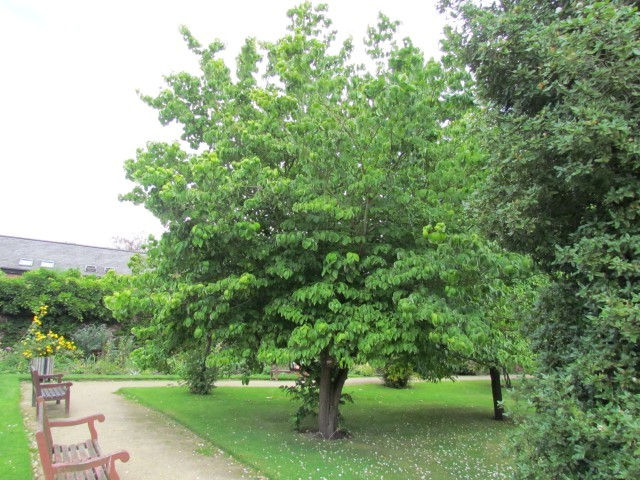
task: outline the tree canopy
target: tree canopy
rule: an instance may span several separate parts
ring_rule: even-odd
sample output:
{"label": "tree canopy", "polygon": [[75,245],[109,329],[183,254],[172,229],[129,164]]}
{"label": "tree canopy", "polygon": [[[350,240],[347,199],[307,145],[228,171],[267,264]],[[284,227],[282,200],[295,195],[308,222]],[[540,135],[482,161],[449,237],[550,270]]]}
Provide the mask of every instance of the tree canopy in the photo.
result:
{"label": "tree canopy", "polygon": [[527,423],[518,447],[522,457],[519,474],[523,478],[640,478],[640,464],[637,445],[640,413],[638,370],[640,366],[639,322],[640,276],[640,133],[640,18],[637,1],[548,1],[516,0],[483,6],[479,1],[441,1],[441,5],[454,15],[456,26],[447,38],[450,50],[469,66],[476,79],[478,96],[485,105],[486,143],[491,152],[486,187],[478,197],[477,212],[486,233],[511,249],[531,254],[554,279],[541,300],[531,331],[541,368],[530,398],[538,414]]}
{"label": "tree canopy", "polygon": [[326,439],[336,435],[341,391],[351,366],[394,356],[421,358],[421,371],[432,379],[450,375],[461,353],[469,354],[488,336],[490,327],[483,314],[483,302],[527,261],[501,253],[469,229],[461,207],[480,157],[470,145],[453,148],[450,133],[460,126],[472,105],[466,87],[468,73],[425,58],[409,39],[395,40],[396,23],[381,14],[378,25],[370,28],[364,45],[375,72],[351,61],[354,47],[350,38],[338,46],[324,7],[304,4],[289,11],[289,32],[273,44],[248,38],[237,58],[235,76],[219,56],[223,42],[202,46],[184,26],[181,31],[190,50],[199,58],[201,74],[177,73],[166,76],[167,88],[155,96],[143,96],[144,101],[159,112],[160,122],[181,124],[183,144],[150,143],[125,165],[127,176],[137,186],[123,198],[144,205],[165,224],[167,231],[148,251],[150,270],[139,278],[145,288],[117,294],[113,307],[122,312],[146,310],[155,316],[148,327],[139,331],[168,352],[189,345],[219,346],[215,362],[244,360],[249,365],[296,362],[319,373],[319,431]]}

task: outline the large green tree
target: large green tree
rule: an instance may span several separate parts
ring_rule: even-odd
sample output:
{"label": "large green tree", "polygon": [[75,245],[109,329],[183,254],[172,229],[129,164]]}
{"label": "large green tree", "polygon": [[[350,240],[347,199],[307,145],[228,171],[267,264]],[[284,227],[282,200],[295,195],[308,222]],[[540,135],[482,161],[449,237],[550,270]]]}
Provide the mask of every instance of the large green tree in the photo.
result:
{"label": "large green tree", "polygon": [[143,100],[159,111],[160,122],[181,124],[183,144],[150,143],[125,165],[127,176],[138,185],[123,198],[144,205],[166,225],[168,231],[148,251],[149,271],[140,277],[143,287],[119,294],[113,308],[125,314],[153,312],[151,325],[138,331],[163,352],[217,346],[214,362],[243,360],[248,365],[296,362],[317,372],[319,432],[325,438],[333,438],[338,428],[338,410],[343,386],[352,365],[389,357],[421,357],[424,374],[437,379],[452,372],[456,352],[470,352],[487,327],[480,312],[481,302],[467,302],[491,288],[491,277],[502,283],[501,275],[518,261],[492,254],[479,236],[468,234],[459,208],[465,195],[458,185],[473,168],[474,155],[451,165],[441,162],[450,150],[448,132],[471,105],[463,87],[468,74],[425,59],[408,38],[397,44],[394,24],[381,14],[378,26],[370,29],[364,45],[371,63],[369,71],[351,62],[352,41],[337,44],[324,8],[305,4],[290,11],[289,33],[274,43],[260,43],[248,38],[238,57],[235,77],[219,55],[223,45],[219,40],[204,48],[184,27],[181,31],[190,49],[199,59],[201,71],[198,76],[183,72],[166,76],[168,88]]}
{"label": "large green tree", "polygon": [[640,260],[640,18],[637,1],[551,1],[514,0],[498,2],[442,1],[456,19],[447,44],[477,77],[477,93],[485,104],[487,144],[491,152],[490,175],[478,202],[480,218],[487,232],[508,248],[531,254],[554,279],[542,298],[530,333],[540,360],[540,371],[529,397],[537,413],[526,422],[518,446],[521,457],[519,475],[523,478],[640,478],[640,394]]}

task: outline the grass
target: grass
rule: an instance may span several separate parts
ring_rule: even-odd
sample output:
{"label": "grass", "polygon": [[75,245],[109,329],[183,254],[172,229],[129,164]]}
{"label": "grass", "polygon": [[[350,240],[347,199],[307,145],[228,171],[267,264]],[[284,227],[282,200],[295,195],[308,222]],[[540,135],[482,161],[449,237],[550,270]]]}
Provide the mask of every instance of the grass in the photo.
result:
{"label": "grass", "polygon": [[344,424],[352,438],[335,441],[321,441],[310,435],[293,432],[289,420],[296,407],[283,392],[275,388],[221,387],[208,396],[191,395],[183,388],[123,388],[123,394],[168,415],[204,438],[203,453],[211,443],[228,452],[240,462],[256,469],[271,479],[456,479],[502,479],[511,477],[510,459],[503,451],[507,435],[513,427],[510,421],[498,422],[492,419],[491,389],[487,381],[464,381],[466,382],[418,383],[408,390],[391,390],[378,385],[354,385],[346,388],[346,392],[353,394],[356,404],[343,406]]}
{"label": "grass", "polygon": [[0,423],[0,479],[24,479],[33,478],[28,438],[24,428],[23,418],[20,408],[20,394],[19,375],[2,374],[0,378]]}

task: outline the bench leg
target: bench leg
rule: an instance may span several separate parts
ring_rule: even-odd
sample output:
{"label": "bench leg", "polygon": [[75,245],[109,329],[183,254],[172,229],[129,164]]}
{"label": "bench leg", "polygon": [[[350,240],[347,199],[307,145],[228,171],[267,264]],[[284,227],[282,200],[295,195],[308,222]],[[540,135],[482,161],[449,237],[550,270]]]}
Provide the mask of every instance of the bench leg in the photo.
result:
{"label": "bench leg", "polygon": [[[70,390],[68,389],[66,393],[65,400],[65,416],[69,417],[70,407]],[[59,400],[58,403],[60,403]]]}

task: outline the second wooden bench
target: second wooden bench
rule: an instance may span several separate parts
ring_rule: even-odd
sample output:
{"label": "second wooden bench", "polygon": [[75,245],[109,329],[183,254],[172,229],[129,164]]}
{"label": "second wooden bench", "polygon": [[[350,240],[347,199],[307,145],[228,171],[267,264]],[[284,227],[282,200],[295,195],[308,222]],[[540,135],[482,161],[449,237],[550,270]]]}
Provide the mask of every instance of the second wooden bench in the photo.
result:
{"label": "second wooden bench", "polygon": [[[46,401],[55,401],[59,404],[61,400],[65,400],[65,413],[68,417],[70,406],[70,389],[72,385],[72,382],[61,382],[62,374],[40,374],[36,368],[32,366],[31,368],[33,391],[32,405],[35,405],[35,401],[37,397],[41,397]],[[57,381],[52,383],[43,383],[44,380],[58,379]]]}

